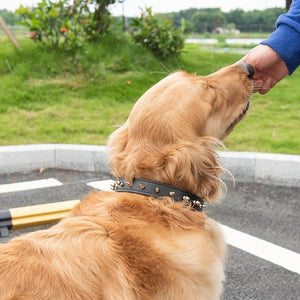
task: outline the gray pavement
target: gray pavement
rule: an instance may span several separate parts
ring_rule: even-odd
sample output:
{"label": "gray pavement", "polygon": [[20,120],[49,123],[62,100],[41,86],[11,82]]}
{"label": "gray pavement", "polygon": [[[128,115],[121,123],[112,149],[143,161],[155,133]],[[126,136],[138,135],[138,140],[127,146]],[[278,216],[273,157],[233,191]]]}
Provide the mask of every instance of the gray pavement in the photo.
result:
{"label": "gray pavement", "polygon": [[[219,222],[230,227],[270,242],[298,253],[300,252],[300,224],[299,220],[300,212],[299,202],[300,188],[296,187],[275,186],[258,183],[237,183],[234,189],[231,182],[227,183],[228,191],[226,197],[223,201],[215,206],[207,206],[207,214]],[[226,281],[223,299],[230,300],[266,299],[287,300],[300,300],[300,279],[299,275],[234,247],[228,246],[229,250],[226,271]],[[37,171],[0,175],[0,184],[10,183],[49,178],[54,178],[62,182],[63,186],[0,194],[0,209],[4,209],[21,206],[77,199],[81,199],[94,188],[85,184],[92,181],[107,179],[109,175],[98,172],[82,172],[51,169],[46,171],[41,174]],[[0,242],[6,242],[11,238],[25,232],[37,230],[47,226],[12,231],[9,238],[1,238]]]}

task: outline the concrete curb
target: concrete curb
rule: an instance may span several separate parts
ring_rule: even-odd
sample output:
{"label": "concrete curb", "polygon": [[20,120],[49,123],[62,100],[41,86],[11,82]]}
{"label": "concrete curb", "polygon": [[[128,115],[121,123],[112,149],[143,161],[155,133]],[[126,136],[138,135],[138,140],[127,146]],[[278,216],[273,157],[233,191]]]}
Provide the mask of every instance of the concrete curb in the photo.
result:
{"label": "concrete curb", "polygon": [[105,173],[110,173],[110,169],[108,163],[108,150],[106,146],[80,145],[58,144],[43,144],[39,145],[0,146],[0,174],[34,170],[41,168],[39,167],[50,168],[55,168],[97,172],[98,171]]}
{"label": "concrete curb", "polygon": [[223,151],[219,153],[223,163],[223,166],[231,172],[235,178],[236,181],[249,182],[256,182],[277,185],[300,187],[300,155],[274,154],[266,153],[244,152],[231,152]]}
{"label": "concrete curb", "polygon": [[[57,144],[42,144],[40,145],[0,146],[0,174],[37,170],[42,167],[47,168],[69,169],[74,170],[100,172],[109,174],[110,170],[108,162],[108,148],[105,146],[81,145]],[[248,152],[238,152],[220,151],[219,153],[224,167],[232,173],[236,181],[249,182],[260,182],[269,184],[300,187],[300,155],[273,154]]]}

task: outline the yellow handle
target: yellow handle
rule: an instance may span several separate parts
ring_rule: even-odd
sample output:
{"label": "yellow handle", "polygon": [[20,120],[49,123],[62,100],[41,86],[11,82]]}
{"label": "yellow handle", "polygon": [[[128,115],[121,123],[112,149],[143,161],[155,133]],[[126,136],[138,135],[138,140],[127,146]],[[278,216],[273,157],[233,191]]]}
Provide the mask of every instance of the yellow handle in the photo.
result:
{"label": "yellow handle", "polygon": [[69,214],[73,207],[81,201],[79,200],[71,200],[69,201],[64,201],[60,202],[29,206],[25,207],[13,208],[9,210],[11,214],[12,220],[12,228],[15,229],[26,227],[41,225],[56,222],[65,217]]}

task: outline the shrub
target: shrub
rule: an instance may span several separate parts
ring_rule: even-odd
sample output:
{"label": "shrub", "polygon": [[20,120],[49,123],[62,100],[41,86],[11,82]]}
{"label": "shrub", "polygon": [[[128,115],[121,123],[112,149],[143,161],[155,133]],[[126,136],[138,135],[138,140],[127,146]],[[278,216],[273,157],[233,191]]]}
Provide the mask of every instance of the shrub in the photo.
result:
{"label": "shrub", "polygon": [[184,45],[184,39],[183,34],[181,30],[175,28],[172,24],[170,20],[152,14],[152,8],[146,8],[146,10],[141,14],[140,18],[133,18],[131,25],[133,29],[131,33],[133,37],[136,42],[145,46],[149,48],[156,55],[165,58],[171,55],[178,54]]}
{"label": "shrub", "polygon": [[81,47],[85,39],[85,28],[88,24],[87,17],[88,19],[88,9],[86,1],[74,1],[70,5],[68,0],[60,0],[56,2],[49,0],[42,0],[32,11],[27,7],[21,6],[15,11],[21,15],[23,19],[21,23],[29,27],[31,32],[29,37],[44,44],[53,49],[63,48],[67,50],[72,50]]}
{"label": "shrub", "polygon": [[59,0],[54,2],[53,0],[42,0],[32,11],[27,7],[21,6],[16,11],[23,19],[21,23],[28,26],[31,31],[29,37],[46,45],[54,49],[61,48],[67,50],[72,50],[81,47],[85,40],[89,40],[96,41],[106,33],[111,22],[110,14],[107,8],[108,6],[117,2],[121,2],[124,0]]}

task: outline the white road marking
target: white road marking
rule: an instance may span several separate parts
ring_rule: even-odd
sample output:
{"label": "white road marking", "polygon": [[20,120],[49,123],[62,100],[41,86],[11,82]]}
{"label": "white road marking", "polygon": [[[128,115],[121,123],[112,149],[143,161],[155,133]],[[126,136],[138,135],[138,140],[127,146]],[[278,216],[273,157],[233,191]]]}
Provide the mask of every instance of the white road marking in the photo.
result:
{"label": "white road marking", "polygon": [[0,185],[0,194],[2,193],[6,193],[22,191],[36,189],[51,187],[60,186],[63,184],[61,182],[53,178],[49,178],[47,179],[38,180],[30,181],[19,182],[15,183],[5,184]]}
{"label": "white road marking", "polygon": [[[261,258],[272,263],[282,267],[290,271],[300,274],[300,254],[289,250],[274,244],[250,235],[231,228],[225,225],[221,225],[227,244],[228,244],[244,251]],[[88,183],[88,185],[100,190],[111,191],[110,186],[114,181],[112,180],[103,180],[101,181],[96,181]]]}
{"label": "white road marking", "polygon": [[100,190],[105,191],[112,191],[111,187],[110,186],[115,182],[112,180],[102,180],[100,181],[96,181],[87,183],[87,185]]}
{"label": "white road marking", "polygon": [[230,245],[240,249],[263,259],[277,265],[282,267],[290,271],[300,274],[300,254],[289,250],[274,244],[250,235],[231,228],[224,225],[221,225],[225,238],[226,242]]}

